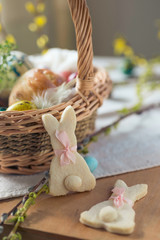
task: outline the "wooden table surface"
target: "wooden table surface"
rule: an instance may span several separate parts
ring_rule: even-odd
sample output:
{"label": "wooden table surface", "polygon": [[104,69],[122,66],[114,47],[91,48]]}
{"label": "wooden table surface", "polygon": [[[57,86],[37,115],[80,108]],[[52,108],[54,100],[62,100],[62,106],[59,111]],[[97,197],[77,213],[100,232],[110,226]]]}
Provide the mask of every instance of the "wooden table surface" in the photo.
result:
{"label": "wooden table surface", "polygon": [[[120,176],[109,177],[97,180],[96,188],[91,192],[80,193],[69,195],[65,197],[52,197],[48,195],[42,195],[38,198],[36,203],[29,211],[26,219],[19,230],[22,234],[23,240],[48,240],[52,239],[60,240],[71,239],[116,240],[130,239],[139,240],[160,240],[160,167],[156,167],[156,168],[119,175]],[[125,181],[128,186],[134,185],[140,183],[147,183],[149,188],[147,196],[135,203],[134,208],[136,212],[136,226],[133,234],[126,236],[118,235],[109,233],[104,230],[95,229],[82,225],[79,221],[79,217],[81,212],[88,209],[95,204],[108,199],[110,195],[110,191],[113,187],[114,184],[117,179],[121,179]],[[0,214],[9,210],[18,202],[20,198],[10,200],[0,201]],[[12,227],[7,225],[4,233],[7,234]]]}

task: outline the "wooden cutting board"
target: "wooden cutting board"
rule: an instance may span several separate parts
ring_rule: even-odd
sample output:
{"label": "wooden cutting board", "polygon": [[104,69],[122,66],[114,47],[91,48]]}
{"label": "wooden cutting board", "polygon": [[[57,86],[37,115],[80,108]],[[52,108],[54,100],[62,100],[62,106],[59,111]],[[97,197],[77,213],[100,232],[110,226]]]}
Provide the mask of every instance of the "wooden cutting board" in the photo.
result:
{"label": "wooden cutting board", "polygon": [[[48,195],[41,195],[37,200],[36,204],[29,211],[26,219],[19,230],[22,234],[23,240],[48,240],[52,239],[61,240],[70,239],[107,240],[121,240],[125,239],[144,240],[160,240],[160,167],[150,169],[126,174],[122,174],[118,176],[110,177],[97,180],[96,188],[91,192],[81,193],[69,195],[65,197],[52,197]],[[128,236],[122,236],[106,232],[105,230],[95,229],[82,225],[79,221],[79,217],[81,212],[88,209],[95,204],[108,199],[110,195],[110,191],[113,187],[114,184],[117,179],[123,179],[129,186],[141,183],[147,183],[149,188],[147,196],[136,203],[134,206],[136,213],[136,225],[134,233]],[[3,201],[0,202],[0,214],[6,212],[12,208],[20,198]],[[11,228],[8,224],[5,228],[5,233],[6,235]]]}

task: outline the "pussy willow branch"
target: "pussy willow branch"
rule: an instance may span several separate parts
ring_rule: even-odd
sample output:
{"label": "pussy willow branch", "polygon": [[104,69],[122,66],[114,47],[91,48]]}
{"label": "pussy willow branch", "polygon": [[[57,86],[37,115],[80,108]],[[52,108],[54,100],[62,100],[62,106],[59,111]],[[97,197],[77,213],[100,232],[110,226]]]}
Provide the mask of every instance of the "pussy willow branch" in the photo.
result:
{"label": "pussy willow branch", "polygon": [[[15,206],[7,213],[3,213],[1,217],[0,227],[1,225],[2,227],[4,223],[13,212],[14,214],[17,209],[23,202],[24,205],[27,200],[29,196],[29,193],[34,192],[36,192],[39,186],[43,184],[47,181],[47,178],[45,177],[42,179],[41,179],[39,183],[29,189],[27,194],[22,198],[23,199],[19,201],[16,205],[17,206]],[[4,218],[3,216],[5,215],[6,217]]]}
{"label": "pussy willow branch", "polygon": [[89,145],[95,140],[91,140],[95,137],[97,137],[101,134],[107,132],[107,130],[109,130],[113,127],[117,126],[118,123],[124,119],[130,116],[135,114],[139,115],[145,112],[153,109],[160,108],[160,103],[154,103],[156,104],[151,104],[145,107],[143,107],[134,111],[133,108],[129,109],[127,109],[128,113],[126,114],[121,115],[119,118],[112,123],[104,127],[99,130],[88,136],[88,141],[85,143],[84,141],[82,142],[78,145],[79,149],[78,152],[82,154],[84,154],[88,153],[88,149]]}
{"label": "pussy willow branch", "polygon": [[3,238],[7,240],[16,239],[21,239],[21,236],[18,232],[17,234],[17,230],[20,224],[23,222],[27,212],[29,210],[30,206],[35,204],[35,201],[38,196],[42,193],[44,192],[48,193],[48,188],[47,184],[44,184],[41,188],[37,193],[33,192],[29,193],[29,197],[28,198],[25,202],[22,208],[20,208],[12,219],[10,219],[5,223],[15,222],[15,224],[12,230],[8,236]]}
{"label": "pussy willow branch", "polygon": [[108,125],[107,126],[102,128],[98,131],[90,135],[90,138],[98,135],[104,132],[108,129],[116,125],[122,120],[130,116],[135,114],[139,115],[142,114],[142,113],[153,109],[160,108],[160,103],[154,103],[156,104],[151,104],[145,107],[143,107],[137,110],[133,111],[130,112],[121,116],[116,120],[112,123]]}

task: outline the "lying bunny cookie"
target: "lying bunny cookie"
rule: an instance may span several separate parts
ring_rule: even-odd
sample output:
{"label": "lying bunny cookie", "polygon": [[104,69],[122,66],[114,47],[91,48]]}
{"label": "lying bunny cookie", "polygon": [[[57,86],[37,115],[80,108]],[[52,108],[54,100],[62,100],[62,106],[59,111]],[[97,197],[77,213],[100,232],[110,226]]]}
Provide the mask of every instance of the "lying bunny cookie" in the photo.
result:
{"label": "lying bunny cookie", "polygon": [[108,201],[105,201],[95,205],[88,211],[82,212],[80,218],[80,222],[86,225],[97,228],[103,228],[110,232],[121,234],[130,234],[133,232],[135,224],[135,212],[132,208],[135,202],[145,196],[147,193],[148,186],[145,184],[138,184],[131,187],[129,187],[121,180],[117,180],[115,184],[113,191],[112,189],[113,194],[111,196]]}
{"label": "lying bunny cookie", "polygon": [[50,176],[49,185],[50,193],[54,196],[66,195],[68,193],[72,191],[76,192],[91,191],[95,186],[96,182],[94,177],[90,171],[85,161],[81,155],[77,151],[77,142],[75,134],[76,122],[76,117],[74,109],[69,105],[64,111],[61,117],[60,122],[54,117],[50,114],[46,114],[42,116],[42,120],[45,128],[49,135],[50,135],[51,141],[55,154],[52,160],[50,168]]}

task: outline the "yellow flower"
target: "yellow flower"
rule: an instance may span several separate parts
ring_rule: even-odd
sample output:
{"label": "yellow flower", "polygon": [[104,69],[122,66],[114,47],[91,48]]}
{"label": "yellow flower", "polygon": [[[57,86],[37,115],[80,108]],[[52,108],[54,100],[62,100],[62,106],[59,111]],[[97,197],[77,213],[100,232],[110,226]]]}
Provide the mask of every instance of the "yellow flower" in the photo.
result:
{"label": "yellow flower", "polygon": [[134,54],[133,49],[131,47],[126,45],[125,49],[124,50],[124,55],[128,57],[131,56],[135,55]]}
{"label": "yellow flower", "polygon": [[46,16],[42,15],[35,17],[34,20],[35,24],[39,27],[41,28],[46,24],[47,20]]}
{"label": "yellow flower", "polygon": [[0,23],[0,33],[2,30],[2,25]]}
{"label": "yellow flower", "polygon": [[43,3],[38,3],[37,6],[37,11],[40,13],[44,12],[45,8],[45,4]]}
{"label": "yellow flower", "polygon": [[43,38],[46,42],[47,44],[48,40],[49,40],[47,35],[45,34],[42,35]]}
{"label": "yellow flower", "polygon": [[39,48],[43,48],[44,47],[46,43],[44,39],[40,37],[40,38],[37,39],[37,44]]}
{"label": "yellow flower", "polygon": [[6,37],[6,40],[11,43],[15,44],[16,42],[16,41],[13,35],[12,34],[8,34]]}
{"label": "yellow flower", "polygon": [[45,49],[41,52],[42,54],[43,55],[47,53],[48,51],[47,47],[46,49]]}
{"label": "yellow flower", "polygon": [[2,12],[2,3],[0,3],[0,12]]}
{"label": "yellow flower", "polygon": [[26,10],[31,13],[35,13],[35,7],[32,2],[27,2],[25,5]]}
{"label": "yellow flower", "polygon": [[124,53],[124,52],[126,45],[126,40],[123,38],[118,38],[114,40],[114,49],[115,53],[119,55]]}
{"label": "yellow flower", "polygon": [[136,56],[135,59],[136,64],[139,65],[146,65],[148,63],[146,59],[144,58],[143,58]]}
{"label": "yellow flower", "polygon": [[37,44],[39,48],[44,48],[46,45],[48,41],[48,36],[47,35],[44,35],[40,36],[37,40]]}
{"label": "yellow flower", "polygon": [[37,29],[38,29],[36,24],[34,23],[30,23],[28,26],[29,30],[33,32],[37,31]]}

